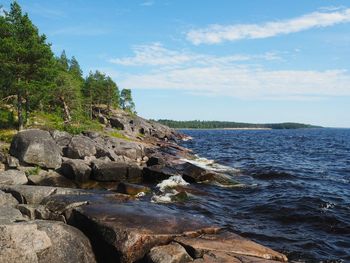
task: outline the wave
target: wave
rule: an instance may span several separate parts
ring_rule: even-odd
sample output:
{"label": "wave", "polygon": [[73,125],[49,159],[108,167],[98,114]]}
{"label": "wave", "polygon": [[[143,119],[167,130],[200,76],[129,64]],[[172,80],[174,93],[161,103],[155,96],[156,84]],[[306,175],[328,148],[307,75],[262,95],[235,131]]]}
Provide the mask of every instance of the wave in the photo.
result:
{"label": "wave", "polygon": [[216,163],[214,160],[212,160],[202,157],[198,157],[200,156],[196,155],[195,154],[196,158],[191,160],[189,159],[180,159],[183,161],[191,163],[195,165],[204,169],[210,170],[215,172],[232,174],[236,174],[240,172],[240,170],[231,167]]}

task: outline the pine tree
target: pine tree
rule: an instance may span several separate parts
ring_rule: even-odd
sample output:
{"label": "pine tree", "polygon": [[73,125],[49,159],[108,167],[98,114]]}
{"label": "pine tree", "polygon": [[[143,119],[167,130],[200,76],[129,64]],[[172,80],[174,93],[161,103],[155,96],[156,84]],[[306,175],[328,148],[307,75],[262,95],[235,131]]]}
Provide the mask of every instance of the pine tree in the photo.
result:
{"label": "pine tree", "polygon": [[[27,14],[23,15],[20,7],[16,1],[11,4],[11,9],[1,20],[1,30],[0,55],[1,61],[0,67],[2,72],[6,72],[6,83],[7,93],[16,96],[16,100],[18,116],[18,129],[21,130],[28,117],[31,110],[30,106],[37,104],[40,97],[40,93],[45,92],[42,88],[48,88],[52,85],[53,70],[52,72],[53,58],[49,43],[47,45],[45,35],[39,35],[38,29],[31,22]],[[24,110],[26,114],[26,120],[23,115]],[[25,109],[22,108],[25,104]]]}
{"label": "pine tree", "polygon": [[132,97],[131,90],[129,89],[124,89],[121,91],[120,98],[120,105],[122,109],[128,111],[132,113],[136,113],[135,110],[135,104]]}

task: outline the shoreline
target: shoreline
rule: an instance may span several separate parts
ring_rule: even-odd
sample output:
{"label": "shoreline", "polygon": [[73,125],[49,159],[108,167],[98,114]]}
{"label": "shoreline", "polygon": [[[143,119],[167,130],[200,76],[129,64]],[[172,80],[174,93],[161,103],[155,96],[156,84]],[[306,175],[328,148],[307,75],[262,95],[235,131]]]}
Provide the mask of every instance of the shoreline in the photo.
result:
{"label": "shoreline", "polygon": [[175,128],[175,130],[274,130],[271,128]]}

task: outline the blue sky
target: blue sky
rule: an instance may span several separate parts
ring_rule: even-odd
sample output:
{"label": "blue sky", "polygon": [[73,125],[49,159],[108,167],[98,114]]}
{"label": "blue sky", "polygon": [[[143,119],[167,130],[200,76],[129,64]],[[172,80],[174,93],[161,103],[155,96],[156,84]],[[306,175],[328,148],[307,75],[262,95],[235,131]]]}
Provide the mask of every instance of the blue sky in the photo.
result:
{"label": "blue sky", "polygon": [[[85,74],[96,69],[103,71],[112,77],[120,88],[132,88],[138,113],[147,118],[165,118],[181,120],[199,119],[204,120],[222,120],[264,123],[291,121],[338,127],[350,127],[350,2],[333,0],[296,0],[292,1],[266,0],[235,1],[229,0],[210,1],[188,0],[120,0],[116,1],[68,0],[52,1],[32,0],[19,2],[43,34],[47,35],[55,53],[59,54],[64,48],[69,56],[76,56]],[[1,0],[1,4],[7,9],[11,1]]]}

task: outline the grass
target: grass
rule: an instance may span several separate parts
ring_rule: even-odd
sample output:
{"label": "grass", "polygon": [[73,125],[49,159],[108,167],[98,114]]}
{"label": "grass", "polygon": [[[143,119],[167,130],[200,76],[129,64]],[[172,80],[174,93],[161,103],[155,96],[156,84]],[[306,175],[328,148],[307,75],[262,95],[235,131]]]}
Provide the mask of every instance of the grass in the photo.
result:
{"label": "grass", "polygon": [[0,141],[8,143],[12,143],[11,142],[14,136],[17,132],[17,130],[13,129],[0,129]]}
{"label": "grass", "polygon": [[107,135],[117,138],[122,139],[129,141],[133,141],[130,138],[121,133],[117,130],[115,130],[113,131],[108,133]]}

